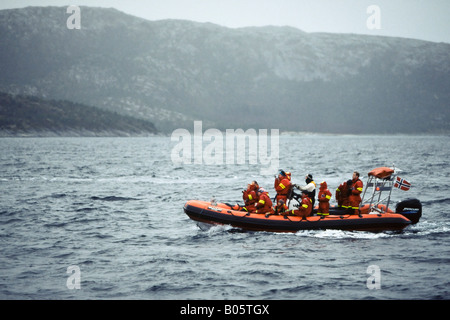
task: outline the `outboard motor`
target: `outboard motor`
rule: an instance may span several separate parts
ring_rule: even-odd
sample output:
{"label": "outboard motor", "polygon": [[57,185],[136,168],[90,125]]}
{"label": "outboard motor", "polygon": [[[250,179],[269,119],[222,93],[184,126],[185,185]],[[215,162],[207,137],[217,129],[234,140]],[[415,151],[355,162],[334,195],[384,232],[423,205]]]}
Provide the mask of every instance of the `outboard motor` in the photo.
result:
{"label": "outboard motor", "polygon": [[397,203],[395,212],[400,214],[404,216],[408,219],[414,224],[416,224],[420,219],[422,215],[422,205],[420,201],[420,200],[414,198],[410,198]]}

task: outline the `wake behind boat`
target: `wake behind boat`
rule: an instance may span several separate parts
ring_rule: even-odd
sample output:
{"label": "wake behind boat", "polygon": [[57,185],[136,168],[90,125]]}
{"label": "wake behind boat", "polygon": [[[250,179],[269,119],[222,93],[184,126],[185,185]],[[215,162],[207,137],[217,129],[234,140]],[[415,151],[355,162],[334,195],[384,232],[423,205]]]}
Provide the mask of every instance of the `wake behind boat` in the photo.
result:
{"label": "wake behind boat", "polygon": [[[372,170],[368,175],[368,180],[365,187],[362,204],[359,208],[359,214],[348,214],[347,210],[335,207],[330,208],[329,216],[317,215],[317,208],[314,209],[311,216],[305,217],[286,215],[268,215],[245,212],[240,205],[232,205],[224,203],[213,203],[204,201],[190,200],[184,206],[185,213],[193,220],[199,223],[205,223],[215,225],[228,225],[245,230],[277,232],[295,232],[303,230],[333,229],[359,231],[378,231],[401,230],[419,221],[422,214],[422,205],[418,199],[408,199],[397,204],[395,212],[389,208],[391,193],[394,185],[399,183],[394,169],[382,167]],[[299,196],[292,192],[289,200],[294,207],[300,205]]]}

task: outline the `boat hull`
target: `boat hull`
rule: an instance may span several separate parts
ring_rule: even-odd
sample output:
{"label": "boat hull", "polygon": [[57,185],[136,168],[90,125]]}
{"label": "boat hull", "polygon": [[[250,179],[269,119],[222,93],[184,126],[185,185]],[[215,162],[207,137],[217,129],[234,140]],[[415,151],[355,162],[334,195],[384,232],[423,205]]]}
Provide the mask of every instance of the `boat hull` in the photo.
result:
{"label": "boat hull", "polygon": [[317,216],[312,216],[304,219],[294,216],[287,216],[271,215],[267,217],[261,214],[249,214],[243,211],[232,210],[229,205],[220,203],[215,205],[204,201],[191,200],[186,203],[184,207],[184,211],[192,220],[203,223],[223,225],[228,225],[246,230],[255,231],[282,232],[296,232],[302,230],[309,230],[332,229],[358,231],[370,231],[375,232],[393,230],[401,230],[411,224],[411,221],[400,214],[394,213],[350,215],[346,214],[340,215],[330,215],[325,217]]}

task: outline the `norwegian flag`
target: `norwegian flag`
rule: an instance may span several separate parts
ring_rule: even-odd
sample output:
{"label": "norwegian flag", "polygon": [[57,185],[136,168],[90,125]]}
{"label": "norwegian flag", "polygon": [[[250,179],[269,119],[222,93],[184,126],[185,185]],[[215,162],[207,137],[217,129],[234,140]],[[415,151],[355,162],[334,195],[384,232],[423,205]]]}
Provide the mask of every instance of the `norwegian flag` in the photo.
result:
{"label": "norwegian flag", "polygon": [[394,182],[394,187],[398,188],[404,191],[408,191],[411,187],[411,184],[407,181],[397,176],[396,179],[395,184]]}

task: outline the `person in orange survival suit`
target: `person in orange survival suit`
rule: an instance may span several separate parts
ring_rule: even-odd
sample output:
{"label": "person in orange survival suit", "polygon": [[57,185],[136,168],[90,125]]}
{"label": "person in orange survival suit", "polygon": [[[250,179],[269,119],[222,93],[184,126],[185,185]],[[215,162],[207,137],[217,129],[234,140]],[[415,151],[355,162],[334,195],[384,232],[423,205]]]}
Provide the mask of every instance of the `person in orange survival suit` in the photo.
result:
{"label": "person in orange survival suit", "polygon": [[307,193],[303,193],[302,196],[302,200],[298,209],[294,210],[290,210],[280,214],[284,216],[290,215],[293,215],[305,218],[311,215],[312,209],[312,205],[313,207],[312,201],[309,197]]}
{"label": "person in orange survival suit", "polygon": [[288,207],[282,199],[278,200],[277,204],[274,209],[274,214],[279,215],[280,215],[288,210]]}
{"label": "person in orange survival suit", "polygon": [[256,204],[256,209],[255,213],[260,214],[273,214],[274,212],[272,206],[273,205],[271,200],[267,191],[262,188],[260,188],[257,193],[257,194],[259,198],[258,202]]}
{"label": "person in orange survival suit", "polygon": [[339,186],[336,190],[335,196],[338,203],[338,207],[341,208],[348,209],[349,205],[349,196],[350,192],[349,191],[352,187],[352,181],[350,178],[349,180],[342,183]]}
{"label": "person in orange survival suit", "polygon": [[355,171],[353,174],[352,179],[352,184],[351,191],[349,188],[350,193],[349,198],[349,208],[352,212],[354,214],[359,214],[359,206],[362,200],[360,194],[362,193],[363,189],[363,183],[359,178],[359,172]]}
{"label": "person in orange survival suit", "polygon": [[319,205],[318,210],[316,214],[325,216],[329,215],[329,206],[330,208],[329,202],[331,198],[332,195],[330,191],[327,186],[327,183],[324,181],[320,183],[320,187],[318,197]]}
{"label": "person in orange survival suit", "polygon": [[289,171],[288,173],[284,172],[286,171],[280,170],[278,177],[275,178],[274,185],[275,190],[277,194],[275,200],[277,204],[279,200],[283,200],[284,203],[287,203],[287,199],[289,195],[291,188],[291,177]]}
{"label": "person in orange survival suit", "polygon": [[256,210],[256,204],[259,200],[257,193],[259,186],[257,182],[256,181],[252,181],[252,183],[247,185],[247,190],[242,191],[243,193],[243,198],[245,205],[244,210],[248,212],[255,212]]}

